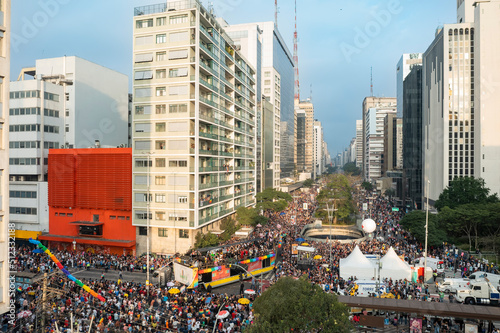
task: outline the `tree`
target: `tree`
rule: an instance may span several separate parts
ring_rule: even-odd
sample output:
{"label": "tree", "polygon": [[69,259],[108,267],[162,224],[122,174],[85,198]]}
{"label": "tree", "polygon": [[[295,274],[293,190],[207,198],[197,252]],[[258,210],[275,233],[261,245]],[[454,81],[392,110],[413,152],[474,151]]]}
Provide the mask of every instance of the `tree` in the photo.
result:
{"label": "tree", "polygon": [[500,202],[497,194],[489,195],[490,189],[485,187],[485,183],[483,179],[479,178],[465,177],[459,177],[452,180],[447,188],[443,190],[435,204],[436,209],[439,211],[445,207],[448,207],[454,209],[461,205],[470,204],[478,204],[493,203]]}
{"label": "tree", "polygon": [[349,162],[344,165],[343,169],[346,174],[350,174],[354,176],[357,176],[361,174],[361,172],[360,168],[356,167],[356,163],[354,162]]}
{"label": "tree", "polygon": [[312,179],[308,179],[303,182],[303,186],[309,188],[313,186],[314,182]]}
{"label": "tree", "polygon": [[276,283],[265,291],[260,297],[256,299],[253,305],[256,315],[256,319],[254,323],[246,332],[254,333],[283,332],[350,332],[351,326],[349,319],[349,311],[346,305],[338,302],[336,295],[324,292],[320,286],[312,283],[304,277],[297,280],[290,277],[284,277],[279,279]]}
{"label": "tree", "polygon": [[361,185],[365,190],[369,192],[373,191],[373,186],[370,182],[364,181]]}
{"label": "tree", "polygon": [[[425,243],[425,233],[426,213],[422,211],[414,211],[407,214],[401,219],[400,224],[407,230],[419,241],[423,244]],[[445,231],[439,226],[437,216],[434,214],[429,214],[428,235],[428,246],[438,246],[447,240],[447,236]]]}
{"label": "tree", "polygon": [[209,232],[207,234],[201,233],[203,232],[198,232],[195,237],[195,242],[194,247],[197,248],[201,248],[215,246],[219,244],[219,240],[217,236]]}
{"label": "tree", "polygon": [[[317,197],[317,200],[323,204],[323,208],[326,203],[331,203],[332,200],[335,201],[335,207],[337,210],[335,214],[340,220],[344,220],[356,211],[355,210],[352,195],[352,188],[347,177],[341,174],[336,174],[328,176],[326,185],[320,192]],[[321,216],[320,209],[318,216]]]}
{"label": "tree", "polygon": [[394,189],[390,188],[391,189],[388,189],[384,192],[385,196],[389,197],[390,198],[395,195],[395,193]]}
{"label": "tree", "polygon": [[256,197],[257,202],[256,207],[257,209],[266,211],[271,210],[276,212],[280,212],[284,210],[288,205],[288,204],[292,199],[291,195],[287,193],[275,190],[274,188],[268,188],[263,191],[257,194]]}
{"label": "tree", "polygon": [[259,224],[263,225],[267,224],[268,220],[269,219],[261,215],[259,215],[257,209],[253,208],[252,208],[241,207],[236,210],[238,223],[244,225],[256,226]]}

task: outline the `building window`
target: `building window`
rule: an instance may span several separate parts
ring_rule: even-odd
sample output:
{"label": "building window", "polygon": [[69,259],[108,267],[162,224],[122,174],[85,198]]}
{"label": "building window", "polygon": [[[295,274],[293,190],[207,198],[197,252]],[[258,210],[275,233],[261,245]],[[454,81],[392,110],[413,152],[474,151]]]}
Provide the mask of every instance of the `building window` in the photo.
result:
{"label": "building window", "polygon": [[188,86],[186,85],[182,85],[184,86],[169,86],[169,95],[172,96],[183,95],[187,95],[188,93]]}
{"label": "building window", "polygon": [[181,229],[179,231],[179,238],[189,238],[189,230]]}
{"label": "building window", "polygon": [[178,203],[184,204],[188,202],[188,200],[187,196],[179,196],[178,199]]}
{"label": "building window", "polygon": [[155,194],[155,202],[158,203],[164,203],[166,202],[166,198],[165,194],[161,194],[163,193],[159,194]]}
{"label": "building window", "polygon": [[157,87],[156,90],[156,96],[160,97],[161,96],[166,96],[166,87]]}
{"label": "building window", "polygon": [[[188,50],[186,49],[182,49],[184,50],[175,50],[169,51],[169,60],[183,59],[187,59],[188,57]],[[163,53],[165,53],[164,51]],[[164,58],[163,60],[165,60]]]}
{"label": "building window", "polygon": [[186,68],[174,68],[169,70],[169,76],[170,78],[181,77],[186,77],[188,74],[188,69]]}
{"label": "building window", "polygon": [[[146,211],[136,211],[136,219],[141,220],[147,220],[148,216]],[[149,213],[149,219],[152,219],[152,213]]]}
{"label": "building window", "polygon": [[155,149],[158,150],[165,150],[166,146],[165,144],[165,140],[156,140],[155,143]]}
{"label": "building window", "polygon": [[172,42],[180,42],[187,41],[189,36],[189,35],[188,31],[181,31],[183,32],[178,32],[170,33],[169,36],[169,41]]}
{"label": "building window", "polygon": [[110,220],[115,220],[116,218],[116,216],[112,215],[110,215]]}
{"label": "building window", "polygon": [[156,220],[165,221],[166,217],[166,213],[163,211],[157,211],[156,213],[155,211],[155,216]]}
{"label": "building window", "polygon": [[162,79],[166,78],[166,70],[164,69],[159,69],[161,70],[156,70],[156,79]]}
{"label": "building window", "polygon": [[166,34],[160,34],[156,35],[156,44],[159,44],[166,43]]}
{"label": "building window", "polygon": [[10,198],[37,198],[37,192],[35,191],[10,191]]}
{"label": "building window", "polygon": [[155,166],[158,167],[164,167],[166,166],[166,162],[165,158],[156,158],[155,161]]}
{"label": "building window", "polygon": [[118,220],[125,220],[125,216],[118,216]]}
{"label": "building window", "polygon": [[[135,202],[148,202],[148,197],[147,193],[135,193]],[[151,193],[149,196],[150,201],[151,201],[152,197]]]}
{"label": "building window", "polygon": [[142,236],[146,236],[148,235],[147,228],[148,227],[139,227],[139,235]]}
{"label": "building window", "polygon": [[9,210],[10,214],[32,215],[37,215],[37,208],[25,207],[9,207]]}
{"label": "building window", "polygon": [[169,160],[169,167],[187,167],[187,160]]}
{"label": "building window", "polygon": [[153,27],[153,19],[147,19],[143,20],[137,20],[136,23],[136,28],[139,29],[144,28]]}
{"label": "building window", "polygon": [[136,106],[135,109],[135,113],[136,115],[140,115],[151,114],[151,106],[149,105],[142,105],[140,106]]}
{"label": "building window", "polygon": [[169,21],[170,24],[176,24],[187,23],[188,21],[188,15],[186,14],[184,15],[178,15],[170,16]]}
{"label": "building window", "polygon": [[162,105],[156,105],[156,114],[165,114],[166,112],[166,105],[164,104],[160,104]]}
{"label": "building window", "polygon": [[169,105],[169,113],[178,113],[187,112],[187,104],[171,104],[173,105]]}
{"label": "building window", "polygon": [[157,52],[156,55],[156,61],[165,61],[166,59],[166,52],[162,51],[164,52]]}
{"label": "building window", "polygon": [[160,17],[156,19],[156,25],[158,26],[162,26],[166,25],[166,17]]}
{"label": "building window", "polygon": [[155,176],[155,185],[165,185],[166,183],[166,176]]}
{"label": "building window", "polygon": [[[135,166],[138,167],[147,167],[148,165],[148,160],[146,159],[136,159],[135,162]],[[152,167],[152,160],[149,160],[149,166]]]}
{"label": "building window", "polygon": [[164,122],[162,123],[157,123],[155,124],[155,128],[156,132],[165,132],[166,128],[166,124]]}
{"label": "building window", "polygon": [[158,237],[168,237],[168,229],[166,228],[158,228]]}

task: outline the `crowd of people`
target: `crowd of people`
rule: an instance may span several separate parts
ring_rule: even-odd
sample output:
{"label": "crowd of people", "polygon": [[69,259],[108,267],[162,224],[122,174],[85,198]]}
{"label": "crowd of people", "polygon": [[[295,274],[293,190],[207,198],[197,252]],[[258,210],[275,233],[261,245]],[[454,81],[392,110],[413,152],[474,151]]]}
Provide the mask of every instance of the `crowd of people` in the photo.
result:
{"label": "crowd of people", "polygon": [[[43,314],[47,332],[55,332],[56,324],[61,332],[69,327],[71,314],[78,332],[87,332],[91,324],[93,332],[210,332],[215,324],[217,332],[241,332],[253,322],[252,302],[257,295],[230,295],[201,288],[193,290],[184,290],[180,293],[171,293],[171,288],[181,288],[179,284],[173,282],[167,287],[147,286],[142,283],[99,279],[83,281],[91,288],[107,299],[105,303],[96,300],[85,291],[62,275],[53,275],[49,280],[49,285],[60,292],[59,296],[51,299],[45,307],[41,307],[41,294],[42,282],[35,283],[31,290],[34,296],[30,296],[27,291],[19,292],[16,299],[16,309],[18,314],[25,311],[26,316],[17,319],[16,332],[32,333],[40,322],[34,319]],[[298,258],[292,254],[292,244],[296,244],[305,225],[312,223],[317,205],[318,187],[313,187],[306,191],[297,191],[293,195],[293,200],[283,212],[264,212],[269,219],[268,224],[255,228],[249,238],[255,241],[231,245],[211,251],[206,256],[196,251],[189,252],[195,264],[205,267],[215,266],[231,261],[254,257],[276,252],[276,267],[270,283],[282,276],[300,277],[306,273],[311,282],[321,285],[326,292],[341,293],[349,289],[356,277],[345,280],[339,276],[339,260],[348,256],[354,248],[355,243],[308,241],[315,251],[312,255],[322,257],[305,269],[299,265]],[[412,235],[401,228],[399,222],[404,212],[393,212],[391,202],[385,198],[360,191],[355,193],[355,199],[360,206],[363,202],[369,203],[369,210],[358,212],[376,221],[378,226],[373,238],[369,238],[358,244],[363,253],[384,255],[391,246],[410,263],[424,254],[424,248]],[[65,267],[123,271],[146,270],[146,257],[120,256],[103,254],[77,253],[53,252]],[[445,259],[447,266],[462,272],[481,270],[496,272],[498,267],[484,264],[472,256],[466,258],[455,258],[453,248],[447,245],[437,248],[431,248],[428,253]],[[38,273],[57,270],[55,264],[44,254],[33,254],[33,248],[20,246],[17,250],[14,266],[17,270]],[[431,301],[443,300],[432,296],[428,287],[411,281],[400,281],[385,280],[390,292],[398,298]],[[153,257],[151,261],[151,270],[167,265],[173,259],[165,257]],[[227,309],[227,317],[217,320],[219,309]],[[247,296],[251,304],[240,304],[237,299]]]}

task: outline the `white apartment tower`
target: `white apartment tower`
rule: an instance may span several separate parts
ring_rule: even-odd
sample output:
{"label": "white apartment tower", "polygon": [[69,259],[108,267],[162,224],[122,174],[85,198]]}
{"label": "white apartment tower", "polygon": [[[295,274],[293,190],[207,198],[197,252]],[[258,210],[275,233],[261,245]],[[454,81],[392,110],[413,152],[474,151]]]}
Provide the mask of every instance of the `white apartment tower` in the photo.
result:
{"label": "white apartment tower", "polygon": [[8,196],[9,192],[8,169],[8,137],[9,121],[8,112],[9,106],[10,48],[10,18],[11,4],[10,0],[1,0],[0,3],[0,249],[0,314],[6,313],[9,309],[9,253],[8,249],[9,245],[9,226]]}
{"label": "white apartment tower", "polygon": [[498,33],[500,29],[500,0],[495,0],[478,2],[469,0],[457,0],[457,23],[444,25],[436,34],[435,39],[424,54],[423,79],[423,137],[424,141],[423,158],[424,169],[423,196],[427,196],[427,184],[430,180],[428,196],[431,202],[435,201],[452,180],[457,177],[484,178],[486,187],[490,188],[492,193],[500,193],[500,176],[498,172],[500,151],[500,118],[498,114],[498,105],[500,105],[500,95],[497,90],[500,85],[500,73]]}
{"label": "white apartment tower", "polygon": [[21,239],[35,238],[42,232],[47,232],[49,225],[48,206],[47,163],[49,149],[68,148],[83,148],[94,147],[97,141],[99,146],[115,147],[122,145],[126,146],[128,141],[128,76],[83,59],[73,56],[37,60],[35,67],[22,69],[17,81],[10,82],[10,101],[9,105],[10,129],[9,133],[10,219],[16,225],[16,238]]}
{"label": "white apartment tower", "polygon": [[361,169],[363,165],[363,120],[356,120],[356,148],[355,157],[356,167],[360,168]]}
{"label": "white apartment tower", "polygon": [[[274,141],[273,146],[273,163],[264,166],[264,169],[271,168],[265,172],[273,174],[273,186],[276,190],[280,188],[281,150],[280,125],[281,127],[281,76],[275,67],[263,67],[264,59],[263,51],[266,47],[272,50],[269,45],[264,45],[264,32],[257,23],[230,25],[220,17],[216,19],[222,26],[230,38],[234,41],[236,49],[243,55],[256,70],[256,84],[257,100],[259,103],[264,95],[273,106],[273,114],[274,123],[272,127]],[[256,120],[259,121],[259,115]]]}
{"label": "white apartment tower", "polygon": [[395,107],[375,107],[369,108],[365,115],[365,134],[364,141],[366,144],[365,150],[364,175],[365,180],[369,181],[373,181],[381,177],[382,177],[382,168],[384,156],[384,139],[385,135],[384,126],[384,120],[388,114],[396,114],[396,108]]}
{"label": "white apartment tower", "polygon": [[224,217],[232,217],[238,207],[254,205],[255,184],[256,100],[256,71],[234,47],[234,43],[215,19],[197,0],[184,0],[136,8],[134,19],[134,79],[133,142],[133,223],[137,228],[137,253],[145,253],[148,234],[152,245],[150,251],[157,253],[183,253],[193,246],[197,232],[217,231],[219,223]]}
{"label": "white apartment tower", "polygon": [[313,178],[320,176],[324,172],[323,143],[323,129],[320,121],[315,120],[313,126],[313,145],[314,153],[313,151],[314,163],[313,161],[314,171]]}

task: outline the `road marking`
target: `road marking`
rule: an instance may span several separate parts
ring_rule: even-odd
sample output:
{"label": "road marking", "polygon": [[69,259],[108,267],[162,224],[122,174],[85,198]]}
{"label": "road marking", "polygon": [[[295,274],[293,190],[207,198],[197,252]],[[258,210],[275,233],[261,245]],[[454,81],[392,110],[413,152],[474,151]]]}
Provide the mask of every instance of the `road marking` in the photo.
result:
{"label": "road marking", "polygon": [[74,275],[79,273],[87,271],[84,269],[81,270],[70,274]]}

